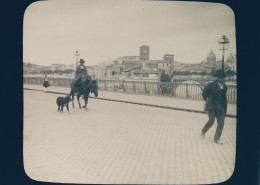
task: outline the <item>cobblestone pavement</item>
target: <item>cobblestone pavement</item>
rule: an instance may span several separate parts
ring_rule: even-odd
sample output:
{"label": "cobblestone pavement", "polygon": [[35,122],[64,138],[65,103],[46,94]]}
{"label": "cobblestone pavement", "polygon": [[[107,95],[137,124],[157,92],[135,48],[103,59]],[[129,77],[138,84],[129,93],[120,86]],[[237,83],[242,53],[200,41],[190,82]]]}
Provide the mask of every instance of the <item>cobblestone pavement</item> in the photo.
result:
{"label": "cobblestone pavement", "polygon": [[231,177],[235,164],[236,136],[236,118],[226,118],[225,125],[221,139],[224,145],[216,145],[213,140],[216,124],[207,132],[205,140],[200,137],[200,131],[207,120],[207,115],[189,112],[179,111],[114,102],[95,99],[89,99],[88,111],[80,110],[75,102],[76,108],[69,113],[65,109],[64,113],[57,113],[56,98],[60,95],[34,91],[24,90],[24,161],[25,171],[30,178],[39,181],[70,183],[124,184],[204,184],[224,182]]}

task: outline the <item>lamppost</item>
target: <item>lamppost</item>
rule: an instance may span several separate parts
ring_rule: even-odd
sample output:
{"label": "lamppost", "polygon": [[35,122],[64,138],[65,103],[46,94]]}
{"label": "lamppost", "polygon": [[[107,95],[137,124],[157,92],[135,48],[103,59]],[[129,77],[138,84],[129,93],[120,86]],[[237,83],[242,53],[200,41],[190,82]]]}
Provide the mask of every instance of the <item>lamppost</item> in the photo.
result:
{"label": "lamppost", "polygon": [[78,64],[78,59],[80,55],[78,51],[76,51],[74,55],[76,59],[76,68]]}
{"label": "lamppost", "polygon": [[225,35],[223,35],[223,37],[219,40],[218,44],[219,42],[219,46],[220,50],[224,51],[222,53],[222,69],[224,73],[224,54],[225,50],[227,50],[229,46],[229,42],[228,37],[227,39]]}

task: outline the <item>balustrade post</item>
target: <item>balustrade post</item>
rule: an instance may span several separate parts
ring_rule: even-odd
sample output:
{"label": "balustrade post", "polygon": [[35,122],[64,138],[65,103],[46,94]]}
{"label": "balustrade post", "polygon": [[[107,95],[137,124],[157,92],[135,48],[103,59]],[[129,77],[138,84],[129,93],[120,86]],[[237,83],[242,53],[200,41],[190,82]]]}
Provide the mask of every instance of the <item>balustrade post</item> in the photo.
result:
{"label": "balustrade post", "polygon": [[186,84],[186,98],[189,98],[189,95],[188,84]]}
{"label": "balustrade post", "polygon": [[171,81],[170,88],[171,91],[170,95],[173,96],[173,83]]}
{"label": "balustrade post", "polygon": [[160,96],[161,92],[160,87],[160,82],[158,82],[157,85],[157,92]]}
{"label": "balustrade post", "polygon": [[123,88],[123,92],[125,92],[125,84],[123,79],[122,84]]}
{"label": "balustrade post", "polygon": [[115,92],[115,80],[113,80],[113,89]]}
{"label": "balustrade post", "polygon": [[107,90],[107,87],[106,80],[104,80],[104,89]]}
{"label": "balustrade post", "polygon": [[144,82],[144,93],[145,95],[147,91],[146,82]]}
{"label": "balustrade post", "polygon": [[133,93],[136,93],[136,88],[135,81],[133,81]]}

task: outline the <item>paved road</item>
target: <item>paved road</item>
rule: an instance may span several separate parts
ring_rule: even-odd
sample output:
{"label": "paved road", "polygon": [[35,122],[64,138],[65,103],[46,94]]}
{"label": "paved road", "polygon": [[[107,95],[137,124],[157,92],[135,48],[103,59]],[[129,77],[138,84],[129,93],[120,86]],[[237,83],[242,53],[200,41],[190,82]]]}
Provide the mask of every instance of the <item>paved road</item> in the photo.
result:
{"label": "paved road", "polygon": [[95,99],[89,99],[88,111],[77,109],[71,109],[71,113],[58,113],[55,102],[58,95],[41,92],[24,90],[24,160],[25,170],[29,177],[35,180],[52,182],[75,183],[120,184],[197,184],[218,183],[226,180],[232,175],[235,164],[236,136],[236,118],[227,118],[221,139],[224,145],[218,145],[212,142],[216,125],[208,132],[205,139],[200,138],[200,131],[207,119],[207,115],[189,112],[170,110],[151,107],[147,107],[131,104],[126,104]]}

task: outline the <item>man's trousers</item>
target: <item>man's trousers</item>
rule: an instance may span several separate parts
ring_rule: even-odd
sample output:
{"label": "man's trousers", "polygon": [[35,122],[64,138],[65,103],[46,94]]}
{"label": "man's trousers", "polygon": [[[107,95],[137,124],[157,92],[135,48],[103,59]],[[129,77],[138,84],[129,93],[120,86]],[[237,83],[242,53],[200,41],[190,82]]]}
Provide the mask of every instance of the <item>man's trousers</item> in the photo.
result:
{"label": "man's trousers", "polygon": [[214,141],[216,141],[220,139],[224,125],[225,113],[224,108],[215,108],[210,110],[209,109],[208,114],[209,119],[208,121],[202,129],[202,134],[205,134],[212,126],[214,123],[216,117],[217,120],[217,125],[218,123],[216,131],[214,138]]}

